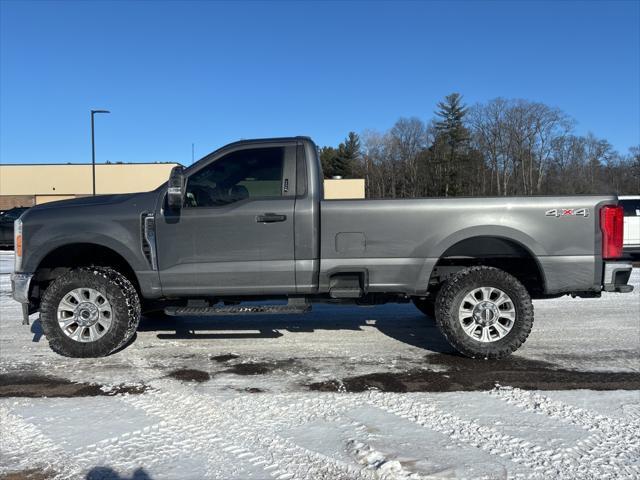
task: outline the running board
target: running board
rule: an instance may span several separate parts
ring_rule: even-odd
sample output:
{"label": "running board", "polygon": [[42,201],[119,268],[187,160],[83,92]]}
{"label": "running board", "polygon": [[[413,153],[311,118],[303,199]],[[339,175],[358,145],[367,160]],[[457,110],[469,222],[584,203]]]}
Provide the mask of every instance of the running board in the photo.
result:
{"label": "running board", "polygon": [[274,314],[300,314],[308,312],[312,309],[310,304],[302,304],[298,305],[266,305],[244,306],[236,305],[230,306],[208,307],[165,307],[164,313],[170,316],[213,316],[236,315]]}

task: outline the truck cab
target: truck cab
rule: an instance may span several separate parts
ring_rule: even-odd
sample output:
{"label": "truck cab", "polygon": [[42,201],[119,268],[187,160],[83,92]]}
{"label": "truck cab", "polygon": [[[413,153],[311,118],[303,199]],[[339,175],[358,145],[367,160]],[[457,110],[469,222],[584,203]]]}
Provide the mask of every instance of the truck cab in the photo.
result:
{"label": "truck cab", "polygon": [[319,201],[322,194],[322,179],[317,166],[307,169],[307,158],[316,163],[315,145],[307,139],[293,138],[237,142],[228,146],[203,159],[184,171],[178,166],[173,173],[174,192],[159,198],[154,210],[159,278],[163,295],[284,295],[315,292],[318,284],[318,255]]}

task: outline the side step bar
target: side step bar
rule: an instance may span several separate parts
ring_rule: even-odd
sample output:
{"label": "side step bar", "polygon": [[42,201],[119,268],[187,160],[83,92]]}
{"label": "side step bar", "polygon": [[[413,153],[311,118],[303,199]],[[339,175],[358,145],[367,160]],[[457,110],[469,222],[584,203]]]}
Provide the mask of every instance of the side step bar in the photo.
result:
{"label": "side step bar", "polygon": [[338,274],[330,279],[330,286],[329,293],[331,298],[338,299],[360,298],[365,295],[365,286],[367,283],[366,276],[363,272],[359,274]]}
{"label": "side step bar", "polygon": [[164,310],[165,314],[172,316],[212,316],[235,315],[270,314],[300,314],[308,312],[312,309],[310,304],[296,304],[292,305],[266,305],[244,306],[237,305],[212,307],[166,307]]}
{"label": "side step bar", "polygon": [[331,298],[338,299],[361,298],[363,295],[363,290],[358,287],[356,288],[331,288],[330,293]]}

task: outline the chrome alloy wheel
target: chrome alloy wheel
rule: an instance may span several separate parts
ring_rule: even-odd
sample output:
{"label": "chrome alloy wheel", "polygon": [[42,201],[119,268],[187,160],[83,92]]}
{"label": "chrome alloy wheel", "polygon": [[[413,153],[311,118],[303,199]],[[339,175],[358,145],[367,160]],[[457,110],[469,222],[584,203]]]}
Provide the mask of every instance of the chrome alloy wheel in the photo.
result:
{"label": "chrome alloy wheel", "polygon": [[509,296],[501,290],[493,287],[480,287],[469,292],[462,300],[459,310],[458,318],[464,332],[470,337],[477,341],[484,342],[494,342],[503,338],[510,332],[515,322],[516,316],[515,305]]}
{"label": "chrome alloy wheel", "polygon": [[79,342],[93,342],[105,335],[112,323],[113,315],[111,305],[104,295],[92,288],[77,288],[65,294],[59,304],[57,311],[57,318],[59,326],[68,337]]}

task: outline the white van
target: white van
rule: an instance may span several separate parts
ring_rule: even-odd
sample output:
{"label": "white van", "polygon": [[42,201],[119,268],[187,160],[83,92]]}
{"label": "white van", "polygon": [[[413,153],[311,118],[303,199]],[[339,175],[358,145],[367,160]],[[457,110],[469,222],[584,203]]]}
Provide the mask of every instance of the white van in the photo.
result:
{"label": "white van", "polygon": [[640,256],[640,195],[632,195],[628,196],[619,196],[619,204],[623,206],[624,210],[624,242],[623,240],[624,251],[633,255],[634,256]]}

